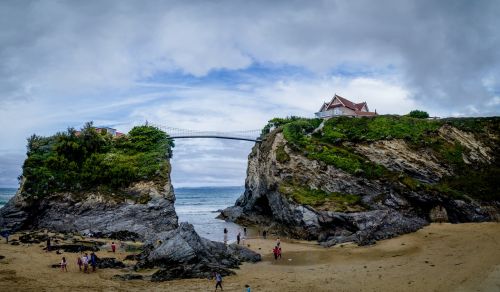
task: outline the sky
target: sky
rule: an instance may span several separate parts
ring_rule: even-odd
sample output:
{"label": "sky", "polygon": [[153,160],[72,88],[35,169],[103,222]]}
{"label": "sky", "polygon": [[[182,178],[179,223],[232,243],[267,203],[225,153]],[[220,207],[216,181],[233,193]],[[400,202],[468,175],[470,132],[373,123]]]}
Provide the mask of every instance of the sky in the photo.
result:
{"label": "sky", "polygon": [[[158,125],[197,130],[227,131],[261,129],[271,118],[295,115],[312,118],[323,102],[338,94],[355,102],[367,101],[370,110],[383,114],[404,114],[414,109],[426,110],[433,116],[499,116],[500,107],[500,1],[430,1],[424,0],[358,1],[153,1],[45,1],[3,0],[0,6],[0,187],[16,187],[26,152],[26,138],[32,134],[49,135],[70,127],[80,128],[87,120],[97,125],[110,126],[124,132],[147,121]],[[246,173],[247,157],[254,143],[241,141],[199,139],[175,141],[172,176],[174,187],[232,185],[243,185]]]}

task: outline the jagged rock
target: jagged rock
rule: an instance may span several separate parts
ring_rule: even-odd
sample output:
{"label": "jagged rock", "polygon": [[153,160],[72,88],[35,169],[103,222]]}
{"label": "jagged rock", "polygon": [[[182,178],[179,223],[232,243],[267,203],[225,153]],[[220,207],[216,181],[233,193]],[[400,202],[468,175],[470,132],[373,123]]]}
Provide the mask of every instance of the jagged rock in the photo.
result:
{"label": "jagged rock", "polygon": [[51,246],[51,250],[63,250],[64,252],[77,253],[87,251],[98,251],[99,249],[96,245],[92,245],[74,244],[64,244],[62,245],[55,245]]}
{"label": "jagged rock", "polygon": [[141,182],[121,191],[147,194],[151,198],[147,203],[143,204],[130,201],[121,201],[106,197],[98,193],[91,193],[75,195],[70,193],[53,194],[35,202],[28,201],[22,194],[22,184],[17,194],[0,211],[0,225],[13,231],[24,229],[46,229],[59,232],[73,232],[83,234],[99,233],[127,239],[143,239],[156,232],[172,230],[178,226],[174,205],[175,198],[169,179],[161,189],[152,182]]}
{"label": "jagged rock", "polygon": [[48,236],[47,234],[31,233],[27,233],[20,236],[19,237],[19,241],[23,243],[37,243],[46,242],[47,238],[48,240]]}
{"label": "jagged rock", "polygon": [[122,275],[115,275],[111,278],[114,280],[120,280],[124,281],[135,280],[142,280],[145,278],[141,275],[137,274],[124,274]]}
{"label": "jagged rock", "polygon": [[141,238],[141,237],[138,233],[132,232],[125,230],[119,230],[121,231],[113,232],[109,233],[104,236],[111,239],[113,239],[123,241],[135,241]]}
{"label": "jagged rock", "polygon": [[129,254],[131,255],[127,255],[124,259],[124,260],[135,261],[140,260],[140,255],[138,254]]}
{"label": "jagged rock", "polygon": [[237,268],[241,261],[248,260],[257,261],[261,256],[243,247],[235,248],[229,248],[221,242],[214,242],[200,237],[194,230],[193,226],[187,223],[181,223],[178,229],[171,231],[161,233],[147,242],[136,266],[136,269],[157,267],[162,268],[152,276],[152,281],[162,281],[180,278],[203,278],[210,277],[216,270],[220,271],[223,275],[228,275],[233,273],[228,269]]}
{"label": "jagged rock", "polygon": [[228,246],[228,252],[242,262],[251,262],[253,263],[261,261],[261,255],[250,250],[249,249],[239,245],[235,244],[232,244]]}
{"label": "jagged rock", "polygon": [[123,262],[116,260],[116,258],[97,258],[97,268],[101,269],[112,268],[123,268],[126,266]]}

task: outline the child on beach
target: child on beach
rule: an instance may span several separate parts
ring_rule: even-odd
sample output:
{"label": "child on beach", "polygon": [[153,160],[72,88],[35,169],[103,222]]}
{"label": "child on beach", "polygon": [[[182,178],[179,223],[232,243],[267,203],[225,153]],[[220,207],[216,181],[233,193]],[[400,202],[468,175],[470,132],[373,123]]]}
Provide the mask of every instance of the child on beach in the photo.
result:
{"label": "child on beach", "polygon": [[239,232],[237,235],[237,243],[239,246],[240,242],[240,238],[241,236]]}
{"label": "child on beach", "polygon": [[84,273],[88,273],[89,272],[88,265],[89,267],[89,262],[88,255],[86,252],[85,255],[81,258],[84,268]]}
{"label": "child on beach", "polygon": [[62,257],[62,260],[60,265],[61,267],[61,271],[65,271],[65,272],[69,271],[67,269],[67,262],[65,258],[66,257]]}
{"label": "child on beach", "polygon": [[114,242],[112,242],[111,247],[113,253],[115,253],[116,249],[116,246]]}
{"label": "child on beach", "polygon": [[276,244],[279,248],[280,244],[280,240],[279,236],[276,240]]}
{"label": "child on beach", "polygon": [[78,268],[79,266],[79,270],[81,273],[82,269],[82,264],[83,266],[82,258],[80,257],[78,257],[77,262]]}

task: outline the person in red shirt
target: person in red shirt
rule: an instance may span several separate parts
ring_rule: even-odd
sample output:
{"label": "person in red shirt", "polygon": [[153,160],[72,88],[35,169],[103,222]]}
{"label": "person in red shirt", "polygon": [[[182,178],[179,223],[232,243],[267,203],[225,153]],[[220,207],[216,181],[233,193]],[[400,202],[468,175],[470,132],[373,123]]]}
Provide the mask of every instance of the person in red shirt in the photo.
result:
{"label": "person in red shirt", "polygon": [[115,253],[116,249],[116,246],[114,242],[112,242],[111,247],[113,253]]}
{"label": "person in red shirt", "polygon": [[277,260],[279,252],[279,250],[278,246],[275,246],[273,250],[273,255],[274,253],[275,260]]}

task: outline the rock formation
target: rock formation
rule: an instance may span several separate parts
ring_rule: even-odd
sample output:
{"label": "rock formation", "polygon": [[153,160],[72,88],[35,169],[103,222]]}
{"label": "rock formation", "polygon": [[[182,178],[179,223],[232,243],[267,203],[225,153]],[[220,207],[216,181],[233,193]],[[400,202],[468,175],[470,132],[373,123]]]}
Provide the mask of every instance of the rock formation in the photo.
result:
{"label": "rock formation", "polygon": [[[237,223],[257,225],[275,232],[297,238],[316,239],[326,246],[349,241],[364,244],[406,233],[415,231],[429,223],[434,215],[437,206],[444,209],[439,214],[446,214],[446,218],[440,220],[454,222],[476,222],[494,220],[491,209],[498,211],[500,198],[485,202],[467,197],[456,198],[440,193],[437,182],[454,175],[454,166],[439,159],[430,147],[414,147],[405,140],[389,137],[375,141],[361,141],[355,142],[344,139],[338,146],[348,150],[371,164],[384,169],[386,175],[376,178],[364,176],[362,170],[349,172],[319,159],[311,159],[309,150],[295,146],[284,138],[283,128],[279,127],[266,136],[263,142],[254,146],[249,156],[245,192],[233,206],[222,211],[220,217]],[[458,145],[464,149],[462,156],[464,164],[479,168],[498,162],[498,136],[491,136],[487,144],[474,135],[445,124],[432,134],[442,143]],[[325,203],[314,205],[298,202],[291,194],[296,189],[305,189],[312,194],[326,194],[342,196],[354,195],[361,200],[354,204],[347,201],[329,205]],[[311,135],[322,135],[322,125]]]}
{"label": "rock formation", "polygon": [[[115,140],[102,134],[95,133],[89,125],[86,134],[96,143],[108,143],[108,147],[98,151],[93,148],[87,137],[77,136],[73,130],[68,130],[68,134],[59,134],[48,138],[32,136],[27,161],[23,167],[23,174],[44,179],[44,183],[24,177],[17,193],[0,211],[0,228],[11,231],[46,229],[54,232],[73,233],[123,240],[141,240],[146,242],[143,252],[134,258],[139,260],[136,269],[158,267],[162,268],[150,278],[155,282],[179,278],[207,277],[216,270],[220,270],[223,274],[232,274],[231,269],[237,268],[242,261],[259,261],[261,256],[245,248],[227,247],[223,244],[199,237],[192,225],[185,223],[179,225],[177,215],[174,208],[175,197],[170,178],[169,147],[165,140],[166,134],[155,128],[147,126],[139,127],[135,135],[122,140]],[[129,177],[145,179],[131,182],[125,187],[113,187],[117,184],[122,184],[126,180],[121,177],[114,184],[91,185],[83,178],[94,176],[93,167],[101,167],[107,171],[104,175],[97,174],[93,179],[105,182],[113,177],[113,172],[123,173]],[[81,164],[79,172],[74,172],[72,177],[64,177],[65,164],[57,164],[52,168],[53,161],[67,161],[74,158],[73,165],[74,169],[77,161]],[[106,257],[99,263],[100,267],[123,267],[125,264]],[[39,242],[48,238],[35,232],[22,238],[27,242]],[[70,251],[83,249],[81,244],[59,246]],[[78,143],[89,146],[87,150],[76,154],[71,151],[78,149]],[[139,279],[136,275],[116,276],[120,280]],[[111,164],[105,164],[120,155],[122,160],[118,160]],[[54,181],[57,174],[65,181]],[[88,183],[86,188],[81,188],[81,183]],[[89,250],[97,249],[97,246],[90,246]],[[45,176],[44,171],[49,172],[51,176]],[[57,191],[64,189],[79,191]],[[84,160],[79,154],[85,153]],[[56,148],[53,143],[61,143]],[[149,165],[154,162],[159,165]],[[136,174],[130,171],[136,169]]]}
{"label": "rock formation", "polygon": [[56,193],[37,201],[30,200],[22,195],[23,191],[22,186],[14,197],[0,211],[0,225],[13,231],[24,229],[47,229],[58,232],[74,232],[82,234],[88,234],[99,233],[103,235],[111,235],[116,232],[123,231],[137,234],[139,239],[143,239],[157,232],[175,229],[178,225],[174,205],[175,197],[169,180],[159,187],[152,182],[142,182],[133,184],[132,186],[120,191],[131,197],[149,196],[150,200],[146,203],[139,203],[133,200],[120,200],[108,194],[104,195],[97,192],[91,192],[79,194],[69,193]]}

